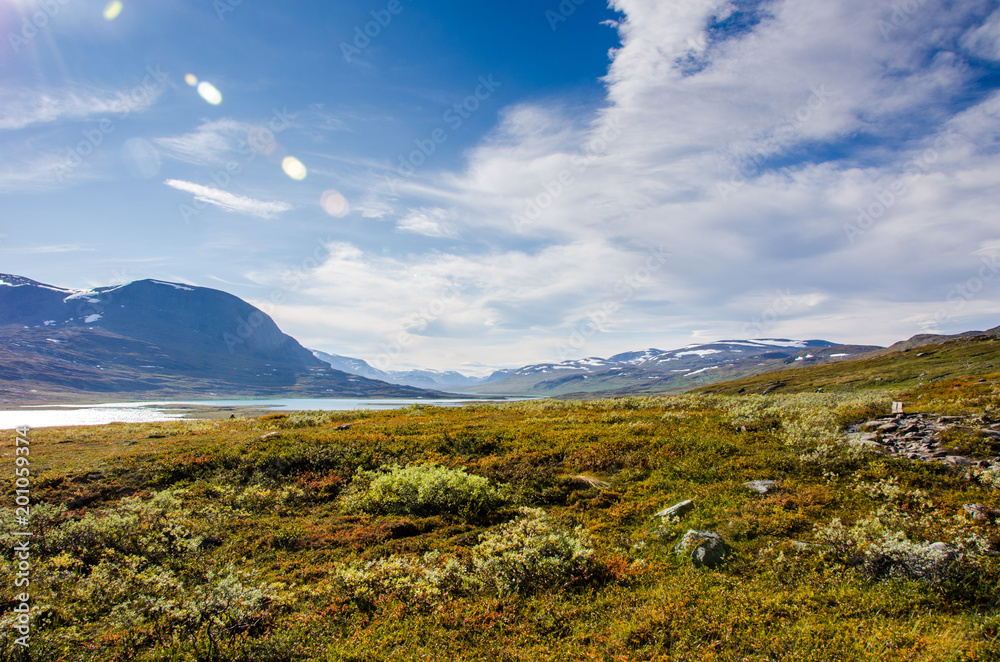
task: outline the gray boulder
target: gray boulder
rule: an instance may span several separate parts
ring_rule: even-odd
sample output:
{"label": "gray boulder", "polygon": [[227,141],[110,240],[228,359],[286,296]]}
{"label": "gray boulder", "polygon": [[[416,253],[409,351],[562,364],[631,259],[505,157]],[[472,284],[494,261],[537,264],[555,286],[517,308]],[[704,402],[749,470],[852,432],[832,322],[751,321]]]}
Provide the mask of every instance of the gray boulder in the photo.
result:
{"label": "gray boulder", "polygon": [[685,500],[662,510],[653,515],[653,518],[661,518],[678,517],[690,511],[693,507],[693,500]]}
{"label": "gray boulder", "polygon": [[701,567],[714,568],[721,564],[729,553],[729,548],[721,536],[713,532],[704,531],[688,530],[675,549],[678,556],[688,556],[695,567]]}
{"label": "gray boulder", "polygon": [[772,480],[757,480],[751,481],[742,484],[750,490],[762,494],[766,494],[773,490],[777,490],[777,483]]}

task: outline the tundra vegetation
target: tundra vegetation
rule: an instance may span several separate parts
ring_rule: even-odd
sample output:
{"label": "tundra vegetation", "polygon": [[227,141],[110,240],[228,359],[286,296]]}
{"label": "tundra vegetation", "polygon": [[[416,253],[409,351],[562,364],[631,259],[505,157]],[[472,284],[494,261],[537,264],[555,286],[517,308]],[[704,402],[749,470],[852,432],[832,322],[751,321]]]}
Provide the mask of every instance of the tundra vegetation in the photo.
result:
{"label": "tundra vegetation", "polygon": [[[32,430],[32,606],[31,660],[38,661],[546,660],[1000,660],[1000,532],[995,518],[972,518],[963,505],[1000,506],[997,469],[908,460],[843,442],[850,426],[890,413],[891,400],[902,400],[923,411],[1000,423],[1000,387],[994,377],[941,380],[906,392],[869,389],[827,393],[637,397],[585,402],[540,401],[447,408],[420,405],[396,411],[307,412],[230,420]],[[696,567],[676,547],[689,530],[717,532],[728,546],[725,560],[715,567]],[[14,587],[14,519],[9,509],[2,514],[0,585]],[[987,460],[1000,453],[993,438],[955,434],[954,441]],[[15,644],[9,614],[0,625],[0,659],[27,659]],[[677,517],[653,518],[654,512],[690,498],[692,505]],[[776,488],[761,494],[743,485],[754,480],[775,480]],[[13,433],[4,433],[4,457],[12,458]]]}

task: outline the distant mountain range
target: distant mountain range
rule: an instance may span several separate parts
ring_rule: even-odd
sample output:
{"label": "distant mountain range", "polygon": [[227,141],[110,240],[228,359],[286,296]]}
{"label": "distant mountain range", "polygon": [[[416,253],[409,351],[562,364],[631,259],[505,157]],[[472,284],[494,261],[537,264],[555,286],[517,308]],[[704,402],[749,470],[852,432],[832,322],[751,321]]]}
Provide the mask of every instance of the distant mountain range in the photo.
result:
{"label": "distant mountain range", "polygon": [[667,350],[653,348],[622,353],[606,358],[592,357],[497,371],[487,377],[470,377],[454,371],[415,370],[383,372],[360,359],[307,349],[281,331],[265,313],[236,297],[217,290],[155,280],[142,280],[124,285],[80,291],[51,286],[18,276],[0,274],[0,404],[115,399],[160,399],[270,396],[435,398],[450,393],[489,395],[602,397],[630,394],[668,394],[797,366],[815,365],[873,356],[980,334],[974,331],[955,336],[919,335],[888,348],[866,345],[843,345],[824,340],[761,339],[720,341]]}
{"label": "distant mountain range", "polygon": [[579,394],[673,393],[686,391],[704,384],[785,367],[790,364],[808,364],[845,359],[882,348],[871,346],[842,345],[822,340],[757,339],[753,340],[730,340],[691,345],[675,350],[648,349],[617,354],[606,359],[597,357],[526,366],[501,379],[473,388],[476,393],[491,394],[514,393],[555,396]]}
{"label": "distant mountain range", "polygon": [[389,383],[431,389],[444,389],[469,388],[499,380],[510,374],[513,370],[503,370],[495,372],[488,377],[483,378],[467,376],[455,371],[418,370],[398,371],[383,371],[373,367],[364,360],[312,350],[313,355],[336,369],[356,375]]}
{"label": "distant mountain range", "polygon": [[341,371],[398,384],[441,389],[469,394],[555,396],[580,393],[682,392],[704,384],[781,368],[791,364],[805,365],[854,357],[883,349],[877,346],[859,345],[842,345],[822,340],[758,339],[754,340],[733,340],[691,345],[675,350],[649,349],[618,354],[608,358],[592,357],[559,362],[528,365],[518,369],[499,370],[484,378],[469,377],[456,372],[416,370],[401,372],[385,372],[374,368],[363,360],[313,351],[314,355]]}
{"label": "distant mountain range", "polygon": [[19,276],[0,274],[0,402],[119,397],[151,398],[296,395],[318,397],[437,397],[442,394],[373,380],[333,369],[280,330],[269,316],[239,298],[217,290],[154,280],[143,280],[119,286],[77,291],[44,284]]}

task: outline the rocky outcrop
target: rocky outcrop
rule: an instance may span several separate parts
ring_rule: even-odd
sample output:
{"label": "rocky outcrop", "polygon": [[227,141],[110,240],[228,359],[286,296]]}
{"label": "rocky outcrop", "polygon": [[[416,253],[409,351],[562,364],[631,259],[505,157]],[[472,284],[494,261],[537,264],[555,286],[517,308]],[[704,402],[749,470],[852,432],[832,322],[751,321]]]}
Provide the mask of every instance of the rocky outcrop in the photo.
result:
{"label": "rocky outcrop", "polygon": [[994,521],[1000,518],[1000,509],[994,508],[976,503],[972,503],[963,505],[964,511],[975,520],[987,520]]}
{"label": "rocky outcrop", "polygon": [[912,413],[880,418],[852,426],[848,431],[846,440],[849,444],[893,456],[928,462],[939,462],[957,466],[976,466],[980,468],[987,468],[1000,463],[1000,456],[996,455],[996,446],[989,456],[961,454],[944,445],[941,433],[959,428],[986,438],[1000,439],[1000,424],[992,424],[980,418],[953,416],[943,416],[921,413]]}

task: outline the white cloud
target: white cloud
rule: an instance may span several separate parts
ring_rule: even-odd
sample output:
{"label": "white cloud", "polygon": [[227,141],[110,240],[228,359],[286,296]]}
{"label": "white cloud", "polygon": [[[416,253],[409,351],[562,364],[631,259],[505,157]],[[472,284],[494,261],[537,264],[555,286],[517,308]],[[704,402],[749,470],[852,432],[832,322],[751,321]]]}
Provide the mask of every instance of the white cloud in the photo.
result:
{"label": "white cloud", "polygon": [[[61,184],[56,174],[66,171],[66,156],[51,153],[29,154],[28,150],[15,148],[6,151],[7,156],[0,168],[0,193],[39,192],[58,188]],[[72,173],[74,181],[88,176],[85,168],[79,168]]]}
{"label": "white cloud", "polygon": [[183,162],[203,166],[223,164],[230,160],[241,144],[246,142],[254,125],[228,118],[206,121],[199,125],[195,131],[175,137],[157,138],[153,142],[168,155]]}
{"label": "white cloud", "polygon": [[[944,332],[978,324],[995,309],[1000,276],[961,308],[948,304],[952,289],[976,274],[1000,213],[994,182],[1000,181],[998,95],[958,111],[978,76],[953,48],[959,42],[978,49],[993,32],[985,3],[925,4],[887,33],[882,25],[895,11],[891,0],[808,0],[764,3],[771,16],[740,38],[706,34],[706,24],[730,5],[720,0],[615,0],[622,40],[606,77],[607,101],[585,121],[562,105],[542,103],[507,108],[494,132],[468,153],[468,167],[455,173],[420,172],[396,184],[399,207],[420,210],[397,221],[399,230],[467,239],[468,254],[402,256],[390,259],[353,248],[349,257],[333,257],[313,275],[349,304],[352,315],[325,310],[319,315],[359,351],[371,344],[360,335],[369,327],[383,340],[406,326],[387,313],[426,299],[434,289],[413,291],[410,278],[453,279],[463,285],[459,309],[442,317],[437,326],[452,334],[448,343],[422,337],[406,350],[446,368],[442,352],[465,361],[481,360],[485,346],[498,363],[552,359],[554,347],[609,301],[621,305],[579,349],[580,354],[612,353],[645,346],[679,346],[692,337],[735,337],[774,307],[771,334],[886,343],[924,331],[929,318],[946,309]],[[628,297],[615,297],[615,289],[661,245],[674,255]],[[306,298],[297,298],[305,336],[317,338],[322,331],[308,321]],[[794,305],[777,311],[772,292],[789,292]],[[880,213],[857,232],[860,208]]]}
{"label": "white cloud", "polygon": [[17,130],[36,125],[49,124],[64,121],[81,121],[95,118],[120,117],[144,111],[154,104],[162,92],[162,85],[151,78],[145,84],[141,83],[133,87],[120,90],[111,90],[81,87],[61,90],[47,90],[12,88],[4,88],[0,93],[4,101],[0,109],[0,130]]}
{"label": "white cloud", "polygon": [[396,226],[399,231],[404,232],[439,238],[454,237],[455,233],[444,221],[445,210],[439,209],[426,209],[424,210],[412,210],[405,217],[398,221]]}
{"label": "white cloud", "polygon": [[19,254],[47,254],[60,253],[83,252],[95,252],[97,249],[91,246],[72,244],[60,244],[58,245],[49,245],[29,247],[18,246],[20,247],[4,248],[0,249],[6,252],[15,252]]}
{"label": "white cloud", "polygon": [[290,204],[278,201],[263,201],[244,196],[238,195],[219,189],[181,180],[170,179],[164,183],[179,190],[193,194],[196,200],[217,206],[226,211],[246,214],[267,219],[275,218],[279,214],[294,208]]}
{"label": "white cloud", "polygon": [[992,15],[983,25],[967,34],[963,40],[964,45],[981,57],[994,60],[1000,60],[1000,10],[996,10]]}

